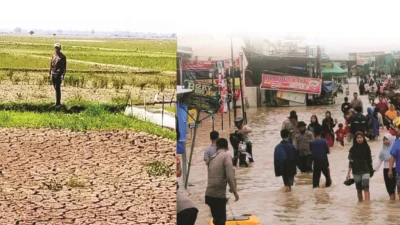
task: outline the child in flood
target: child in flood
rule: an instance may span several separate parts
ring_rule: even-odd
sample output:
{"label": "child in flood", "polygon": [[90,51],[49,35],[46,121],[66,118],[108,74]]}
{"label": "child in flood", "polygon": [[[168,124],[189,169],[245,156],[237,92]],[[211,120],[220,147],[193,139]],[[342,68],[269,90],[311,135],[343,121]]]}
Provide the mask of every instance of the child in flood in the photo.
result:
{"label": "child in flood", "polygon": [[[346,180],[350,180],[350,173],[352,172],[356,185],[358,200],[361,201],[365,200],[366,201],[370,201],[369,182],[370,178],[372,177],[374,173],[372,165],[372,161],[371,150],[369,146],[363,133],[358,131],[354,134],[355,141],[349,152],[349,157],[348,155],[349,162],[349,166],[347,175]],[[364,193],[364,200],[363,197],[363,191]]]}
{"label": "child in flood", "polygon": [[[386,189],[390,197],[390,200],[395,200],[396,179],[394,178],[389,178],[388,173],[389,175],[389,165],[391,157],[390,151],[393,144],[394,144],[395,138],[395,137],[388,133],[384,135],[383,142],[383,148],[379,155],[378,162],[374,169],[374,171],[378,171],[381,166],[383,162],[384,163],[384,167],[383,174],[386,187]],[[397,169],[393,168],[391,170],[394,174],[396,170]]]}
{"label": "child in flood", "polygon": [[314,163],[313,178],[313,188],[318,188],[319,186],[320,179],[321,175],[321,171],[324,174],[326,182],[326,187],[330,187],[332,182],[330,174],[328,156],[327,156],[330,152],[328,144],[326,140],[321,138],[321,135],[322,131],[321,127],[316,127],[314,131],[315,137],[315,139],[310,143],[310,147],[312,154],[312,158]]}
{"label": "child in flood", "polygon": [[294,145],[289,141],[289,136],[290,132],[284,128],[280,133],[282,140],[275,148],[274,157],[274,165],[275,173],[276,177],[281,176],[283,180],[285,188],[285,192],[290,192],[294,182],[294,177],[297,173],[296,166],[296,149]]}
{"label": "child in flood", "polygon": [[343,124],[341,123],[340,122],[338,127],[339,127],[335,132],[336,137],[336,141],[340,142],[341,145],[344,146],[344,141],[346,134],[346,130],[344,128]]}

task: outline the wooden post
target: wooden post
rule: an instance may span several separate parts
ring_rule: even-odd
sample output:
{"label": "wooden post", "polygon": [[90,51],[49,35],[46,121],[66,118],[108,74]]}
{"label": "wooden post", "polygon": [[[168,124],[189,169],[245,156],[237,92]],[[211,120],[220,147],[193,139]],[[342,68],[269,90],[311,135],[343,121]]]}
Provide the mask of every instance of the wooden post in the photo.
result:
{"label": "wooden post", "polygon": [[164,94],[163,96],[162,109],[162,129],[163,127],[164,113]]}

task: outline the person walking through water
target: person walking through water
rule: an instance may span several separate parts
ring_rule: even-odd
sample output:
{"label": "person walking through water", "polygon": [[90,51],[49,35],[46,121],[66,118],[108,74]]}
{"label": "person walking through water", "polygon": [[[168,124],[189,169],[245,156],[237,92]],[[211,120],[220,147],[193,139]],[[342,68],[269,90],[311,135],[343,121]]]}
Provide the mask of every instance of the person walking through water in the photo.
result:
{"label": "person walking through water", "polygon": [[235,120],[235,125],[237,128],[237,134],[240,134],[242,137],[243,142],[246,144],[246,151],[250,154],[251,158],[249,160],[250,163],[254,163],[254,158],[252,152],[252,144],[249,139],[248,134],[252,132],[252,130],[247,124],[245,125],[242,117],[236,117]]}
{"label": "person walking through water", "polygon": [[[365,200],[366,201],[370,201],[369,183],[370,179],[373,175],[374,171],[373,172],[372,161],[371,150],[367,142],[363,133],[361,132],[356,132],[355,137],[354,137],[356,141],[349,151],[348,160],[349,158],[349,166],[347,175],[346,180],[350,180],[350,173],[352,173],[356,185],[358,200],[361,201]],[[364,192],[364,200],[363,197],[363,190]]]}
{"label": "person walking through water", "polygon": [[297,126],[298,122],[298,119],[296,111],[291,111],[290,114],[290,116],[284,121],[282,125],[281,130],[285,129],[289,131],[289,140],[292,144],[293,142],[294,137],[298,132]]}
{"label": "person walking through water", "polygon": [[213,131],[209,133],[211,134],[210,135],[211,145],[205,150],[204,155],[204,160],[207,166],[208,164],[208,162],[211,157],[212,156],[217,152],[216,147],[216,141],[217,141],[219,137],[219,133],[217,131]]}
{"label": "person walking through water", "polygon": [[306,124],[302,121],[301,120],[298,124],[299,133],[297,133],[294,139],[295,141],[294,146],[296,146],[297,152],[299,159],[298,166],[302,173],[311,173],[312,171],[312,157],[310,148],[310,144],[314,137],[314,134],[311,132],[306,130]]}
{"label": "person walking through water", "polygon": [[[384,135],[383,142],[383,147],[378,157],[378,162],[375,167],[373,171],[378,171],[382,164],[383,163],[384,164],[384,168],[383,173],[386,189],[390,197],[390,200],[395,200],[396,194],[395,196],[396,184],[396,179],[392,177],[393,178],[389,178],[388,173],[389,175],[389,169],[391,156],[390,151],[392,146],[393,146],[395,139],[395,137],[388,133]],[[391,170],[393,174],[394,173],[396,172],[395,165]]]}
{"label": "person walking through water", "polygon": [[54,89],[56,93],[56,106],[60,106],[61,104],[61,84],[65,77],[67,63],[65,55],[61,52],[61,44],[56,43],[54,46],[55,52],[55,53],[51,60],[50,66],[49,77],[51,76],[52,80],[52,84]]}
{"label": "person walking through water", "polygon": [[395,110],[395,106],[392,104],[391,103],[388,111],[386,111],[384,119],[385,120],[386,128],[389,129],[390,127],[390,125],[392,125],[394,120],[397,118],[397,111]]}
{"label": "person walking through water", "polygon": [[358,106],[362,107],[361,108],[361,112],[363,112],[363,105],[362,101],[358,98],[358,95],[355,91],[353,95],[354,98],[351,103],[351,108],[355,109]]}
{"label": "person walking through water", "polygon": [[327,140],[329,147],[333,147],[334,145],[335,138],[334,137],[334,130],[333,130],[337,123],[337,121],[332,119],[330,111],[326,111],[325,116],[326,116],[322,123],[322,126],[323,138]]}
{"label": "person walking through water", "polygon": [[328,156],[327,156],[330,152],[328,144],[326,140],[321,138],[322,129],[318,126],[314,131],[316,137],[315,138],[310,144],[310,148],[312,153],[312,159],[314,164],[313,177],[313,188],[318,188],[319,186],[320,179],[321,175],[321,171],[324,174],[326,182],[325,183],[326,187],[330,187],[332,183],[329,166]]}
{"label": "person walking through water", "polygon": [[294,145],[288,141],[289,135],[289,130],[284,129],[280,132],[282,140],[275,148],[274,155],[274,168],[276,177],[282,176],[283,181],[285,188],[284,192],[290,192],[294,182],[294,177],[297,173],[296,166],[296,149]]}
{"label": "person walking through water", "polygon": [[342,147],[343,145],[344,147],[344,141],[345,137],[347,134],[342,123],[339,123],[338,127],[339,127],[335,132],[336,137],[336,141],[340,143]]}
{"label": "person walking through water", "polygon": [[353,138],[353,143],[357,142],[356,141],[355,135],[357,132],[361,132],[364,134],[366,133],[367,129],[367,119],[361,112],[361,106],[358,106],[355,108],[356,114],[352,116],[351,120],[351,124],[350,127]]}
{"label": "person walking through water", "polygon": [[[195,225],[196,220],[197,218],[198,210],[196,206],[193,201],[189,198],[187,194],[185,194],[181,191],[177,190],[177,225]],[[180,161],[180,160],[177,156],[177,177],[181,177],[182,173],[182,169]],[[177,185],[177,189],[179,189],[179,185]]]}
{"label": "person walking through water", "polygon": [[377,116],[378,112],[375,112],[375,108],[369,107],[367,110],[368,113],[366,117],[367,118],[366,122],[367,126],[367,130],[366,137],[370,140],[376,140],[379,135],[379,122]]}
{"label": "person walking through water", "polygon": [[[399,140],[400,134],[400,123],[396,123],[395,125],[396,131],[396,139],[393,144],[390,150],[390,153],[391,157],[389,163],[388,178],[397,180],[396,181],[398,194],[400,199],[400,151],[400,138]],[[393,168],[396,168],[394,174],[393,172]]]}
{"label": "person walking through water", "polygon": [[211,157],[209,161],[208,172],[208,179],[206,192],[205,197],[205,203],[210,207],[211,213],[213,220],[214,225],[225,225],[226,219],[226,206],[227,202],[226,193],[226,189],[227,183],[229,186],[229,191],[234,194],[235,198],[235,202],[239,200],[239,196],[237,192],[237,188],[236,184],[234,168],[232,162],[232,157],[227,153],[228,147],[228,141],[223,138],[219,138],[216,143],[217,149],[217,153]]}
{"label": "person walking through water", "polygon": [[359,84],[359,91],[360,95],[364,95],[365,93],[365,87],[363,79],[362,78]]}
{"label": "person walking through water", "polygon": [[344,102],[341,107],[341,111],[343,112],[344,118],[346,118],[346,116],[351,108],[352,108],[351,103],[348,102],[348,97],[345,97],[344,100]]}
{"label": "person walking through water", "polygon": [[321,126],[318,121],[318,119],[316,115],[312,115],[311,117],[311,121],[309,125],[308,126],[307,130],[313,133],[315,132],[313,131],[317,128],[315,127],[320,127],[321,129]]}

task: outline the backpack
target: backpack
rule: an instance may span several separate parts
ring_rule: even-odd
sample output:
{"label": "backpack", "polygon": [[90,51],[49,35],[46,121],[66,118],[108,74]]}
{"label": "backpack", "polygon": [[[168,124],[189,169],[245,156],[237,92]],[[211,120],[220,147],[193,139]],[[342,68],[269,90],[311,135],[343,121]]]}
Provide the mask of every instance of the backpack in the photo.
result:
{"label": "backpack", "polygon": [[366,118],[361,114],[356,114],[354,118],[351,127],[353,135],[354,134],[359,131],[360,131],[364,133],[366,130],[365,131],[366,122]]}

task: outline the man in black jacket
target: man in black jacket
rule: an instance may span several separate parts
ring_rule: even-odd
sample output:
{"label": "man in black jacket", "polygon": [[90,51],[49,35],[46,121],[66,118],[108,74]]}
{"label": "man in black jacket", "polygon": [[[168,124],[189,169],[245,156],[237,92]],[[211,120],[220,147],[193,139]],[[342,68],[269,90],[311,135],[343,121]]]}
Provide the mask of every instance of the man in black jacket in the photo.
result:
{"label": "man in black jacket", "polygon": [[61,51],[61,44],[56,43],[54,46],[55,52],[55,53],[51,60],[50,66],[49,77],[51,76],[52,80],[52,84],[54,89],[56,93],[56,106],[59,106],[61,103],[61,84],[64,79],[66,71],[66,65],[67,65],[65,56]]}
{"label": "man in black jacket", "polygon": [[[351,124],[350,129],[351,127],[351,132],[353,135],[353,137],[355,137],[354,134],[355,135],[356,132],[361,132],[364,134],[366,134],[367,130],[367,118],[362,114],[362,110],[361,106],[356,106],[355,108],[356,114],[352,116],[351,120]],[[353,141],[354,141],[357,139],[355,138],[353,138]]]}

